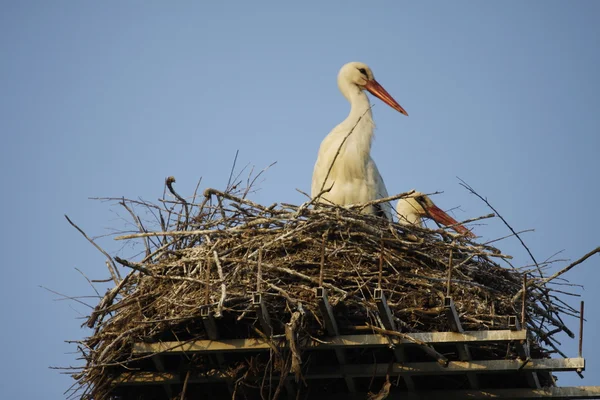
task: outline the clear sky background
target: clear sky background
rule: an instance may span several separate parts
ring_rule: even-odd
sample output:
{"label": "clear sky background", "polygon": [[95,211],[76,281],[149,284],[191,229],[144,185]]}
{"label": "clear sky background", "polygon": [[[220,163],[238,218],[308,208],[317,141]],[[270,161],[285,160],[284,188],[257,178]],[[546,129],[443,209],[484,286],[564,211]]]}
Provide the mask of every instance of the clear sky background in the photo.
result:
{"label": "clear sky background", "polygon": [[[391,194],[415,188],[425,192],[445,191],[434,199],[444,209],[459,207],[453,215],[460,220],[490,213],[483,203],[458,185],[459,176],[488,198],[516,230],[535,228],[523,237],[539,262],[562,250],[557,258],[576,259],[600,244],[598,232],[600,94],[600,1],[451,1],[296,1],[69,2],[65,1],[0,1],[0,162],[4,181],[0,201],[6,223],[2,242],[2,276],[0,280],[1,342],[3,346],[0,398],[61,399],[72,380],[49,367],[81,364],[73,353],[76,347],[63,341],[80,339],[89,333],[79,325],[91,310],[41,289],[42,285],[70,296],[87,296],[95,294],[75,267],[92,279],[107,278],[104,257],[64,221],[65,212],[91,236],[101,236],[123,226],[119,206],[87,199],[96,196],[121,196],[154,200],[161,196],[165,177],[175,175],[178,192],[190,196],[200,176],[204,187],[224,188],[236,150],[240,151],[238,164],[263,168],[277,160],[251,199],[263,203],[305,201],[295,188],[309,192],[312,170],[320,141],[348,113],[348,105],[336,87],[336,72],[348,60],[369,63],[379,81],[409,113],[408,119],[375,99],[374,113],[377,126],[373,154]],[[599,256],[595,257],[566,275],[572,283],[583,284],[587,318],[584,354],[588,363],[584,381],[573,373],[559,374],[559,385],[600,385],[600,347],[593,339],[600,326]],[[482,242],[509,234],[497,218],[474,228]],[[531,263],[515,238],[496,243],[504,252],[515,255],[515,266]],[[112,254],[131,254],[131,249],[106,237],[98,242]],[[577,356],[577,341],[562,337],[563,349],[570,356]],[[570,326],[577,332],[577,320],[569,319]],[[564,298],[578,307],[579,298]]]}

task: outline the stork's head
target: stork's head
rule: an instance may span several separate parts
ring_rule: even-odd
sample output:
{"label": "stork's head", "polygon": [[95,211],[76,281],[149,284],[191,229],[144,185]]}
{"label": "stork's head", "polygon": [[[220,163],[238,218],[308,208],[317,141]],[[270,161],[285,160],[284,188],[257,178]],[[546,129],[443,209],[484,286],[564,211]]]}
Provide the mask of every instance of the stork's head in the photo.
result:
{"label": "stork's head", "polygon": [[400,224],[411,224],[421,226],[421,218],[426,217],[430,218],[441,224],[452,227],[455,231],[468,237],[475,237],[474,234],[462,225],[458,225],[458,222],[442,210],[436,206],[428,196],[420,192],[415,191],[410,197],[400,198],[397,204],[396,210],[398,214]]}
{"label": "stork's head", "polygon": [[375,79],[372,70],[366,64],[359,62],[351,62],[344,65],[340,70],[338,76],[338,85],[341,91],[345,94],[346,88],[350,86],[355,86],[362,90],[366,90],[399,112],[407,116],[407,113],[393,98]]}

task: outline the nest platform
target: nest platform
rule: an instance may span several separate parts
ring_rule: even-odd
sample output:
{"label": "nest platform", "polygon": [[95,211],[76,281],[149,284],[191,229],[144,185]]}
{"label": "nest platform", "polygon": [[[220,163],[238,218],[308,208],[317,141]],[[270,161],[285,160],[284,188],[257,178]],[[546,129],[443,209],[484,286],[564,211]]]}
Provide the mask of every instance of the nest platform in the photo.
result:
{"label": "nest platform", "polygon": [[[267,207],[253,203],[234,191],[207,190],[199,199],[184,200],[167,184],[173,196],[156,204],[118,199],[131,215],[137,231],[117,237],[137,245],[141,253],[129,259],[111,257],[108,264],[114,283],[86,322],[93,334],[77,344],[86,365],[74,374],[77,389],[72,396],[85,399],[279,399],[488,398],[599,398],[600,387],[556,387],[554,371],[584,371],[583,357],[566,358],[552,338],[559,333],[575,336],[563,321],[564,316],[579,317],[580,311],[560,300],[549,281],[535,267],[518,269],[499,265],[510,257],[497,249],[443,229],[411,228],[358,212],[357,208],[282,204]],[[152,216],[155,225],[149,230],[146,216]]]}

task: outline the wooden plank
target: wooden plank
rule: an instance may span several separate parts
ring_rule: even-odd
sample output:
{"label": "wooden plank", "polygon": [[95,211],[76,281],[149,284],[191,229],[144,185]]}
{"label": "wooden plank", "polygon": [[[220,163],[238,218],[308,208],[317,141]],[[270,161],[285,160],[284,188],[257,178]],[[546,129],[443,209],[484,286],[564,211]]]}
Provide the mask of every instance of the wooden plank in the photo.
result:
{"label": "wooden plank", "polygon": [[[367,377],[392,375],[415,376],[464,374],[470,372],[474,372],[482,374],[490,373],[517,372],[521,369],[525,371],[574,371],[585,368],[585,362],[583,358],[566,358],[564,359],[535,359],[522,366],[522,362],[518,360],[491,360],[469,361],[451,361],[446,368],[435,362],[425,362],[395,363],[390,367],[388,363],[356,365],[346,365],[310,368],[304,375],[304,379],[333,379],[345,376],[358,377]],[[116,379],[115,384],[120,385],[153,384],[178,384],[182,382],[182,376],[178,373],[156,372],[125,372]],[[200,383],[231,380],[231,376],[225,370],[215,370],[204,373],[191,373],[188,383]]]}
{"label": "wooden plank", "polygon": [[[436,391],[420,392],[421,399],[442,400],[484,399],[496,398],[501,399],[538,399],[542,398],[551,399],[600,399],[600,386],[581,386],[579,387],[555,387],[547,388],[499,389],[480,390]],[[399,393],[387,398],[393,400],[401,400],[402,396]]]}
{"label": "wooden plank", "polygon": [[[223,352],[264,351],[268,351],[271,347],[262,339],[249,338],[242,339],[201,340],[185,342],[134,343],[133,354],[162,353],[200,353]],[[439,344],[473,343],[472,344],[505,341],[526,340],[526,331],[498,330],[500,331],[468,331],[463,333],[445,332],[430,332],[409,334],[414,339],[434,345]],[[390,339],[386,336],[375,334],[360,334],[318,338],[323,342],[312,341],[306,348],[313,349],[325,349],[366,347],[389,347]],[[411,341],[394,338],[393,342],[397,344],[410,345]]]}
{"label": "wooden plank", "polygon": [[[418,398],[424,400],[453,400],[476,399],[519,399],[530,400],[543,398],[559,400],[578,399],[600,399],[600,386],[580,386],[578,387],[557,387],[537,389],[532,388],[510,389],[463,390],[446,390],[424,391],[417,391]],[[363,400],[367,397],[367,393],[357,393],[353,395],[346,394],[311,395],[311,400]],[[385,400],[405,400],[408,392],[392,389]]]}
{"label": "wooden plank", "polygon": [[333,370],[329,367],[319,367],[311,368],[308,372],[307,377],[312,378],[320,377],[327,378],[334,378],[341,374],[356,377],[387,376],[385,374],[408,376],[445,375],[471,373],[496,373],[524,371],[574,371],[585,368],[585,360],[581,358],[567,358],[565,359],[539,359],[531,360],[525,365],[519,360],[490,360],[468,361],[452,361],[445,367],[436,362],[421,362],[393,363],[391,369],[388,363],[359,365],[349,365],[341,366],[339,371]]}

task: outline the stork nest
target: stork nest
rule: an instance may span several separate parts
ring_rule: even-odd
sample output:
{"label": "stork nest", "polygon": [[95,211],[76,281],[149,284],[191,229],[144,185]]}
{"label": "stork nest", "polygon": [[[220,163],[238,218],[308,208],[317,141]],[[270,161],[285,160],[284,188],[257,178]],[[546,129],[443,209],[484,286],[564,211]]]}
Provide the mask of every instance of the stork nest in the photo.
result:
{"label": "stork nest", "polygon": [[[450,331],[449,323],[443,313],[445,296],[452,296],[464,330],[507,329],[509,315],[521,320],[523,308],[527,327],[533,334],[531,350],[535,357],[546,357],[557,350],[550,338],[560,331],[573,335],[561,321],[561,314],[577,314],[576,310],[557,300],[541,278],[529,277],[527,290],[523,291],[525,274],[532,271],[500,267],[499,262],[510,257],[491,247],[442,229],[428,229],[391,223],[381,218],[357,212],[356,208],[284,204],[267,207],[251,202],[235,191],[206,190],[201,201],[186,201],[174,191],[171,180],[166,182],[173,196],[157,205],[136,200],[118,200],[131,214],[137,232],[116,238],[145,246],[142,253],[131,259],[113,258],[108,264],[116,286],[107,292],[86,322],[92,330],[91,336],[77,343],[86,364],[76,374],[76,397],[84,399],[118,398],[112,383],[123,372],[137,368],[149,358],[132,353],[135,342],[188,341],[209,338],[201,322],[201,312],[209,310],[219,325],[221,338],[261,337],[278,345],[292,337],[299,343],[306,339],[326,336],[326,327],[315,296],[316,287],[326,288],[341,335],[367,331],[382,333],[384,327],[374,299],[375,289],[382,289],[400,333]],[[252,357],[236,361],[227,366],[239,382],[264,374],[267,366],[285,376],[290,370],[290,359],[273,350],[269,360]],[[259,293],[269,314],[272,330],[270,338],[257,318],[256,308],[252,306],[253,295]],[[144,213],[156,217],[157,229],[151,232],[142,222]],[[499,358],[506,356],[507,348],[490,345],[485,350]],[[293,372],[301,376],[302,366],[297,359],[291,366]],[[201,370],[204,358],[199,357],[188,361]],[[130,271],[122,279],[114,261]]]}

